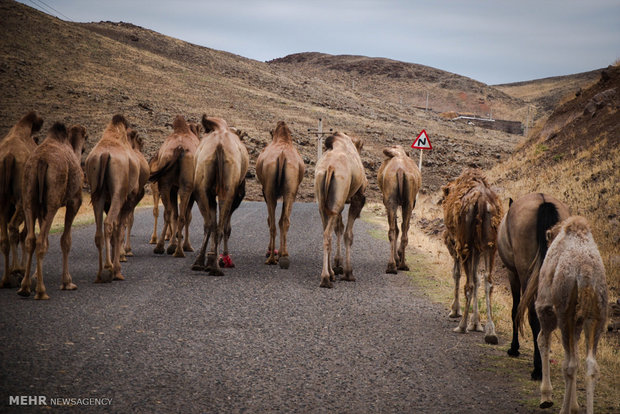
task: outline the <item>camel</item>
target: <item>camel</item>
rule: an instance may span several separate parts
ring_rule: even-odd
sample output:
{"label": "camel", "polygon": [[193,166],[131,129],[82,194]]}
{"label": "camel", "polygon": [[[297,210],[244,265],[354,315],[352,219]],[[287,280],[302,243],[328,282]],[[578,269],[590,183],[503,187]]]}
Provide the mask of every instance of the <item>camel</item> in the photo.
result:
{"label": "camel", "polygon": [[127,131],[128,138],[133,149],[140,164],[139,189],[137,196],[132,202],[134,204],[127,218],[127,222],[123,224],[124,229],[122,233],[123,236],[120,259],[122,262],[127,261],[125,258],[133,256],[131,245],[131,232],[133,225],[135,208],[144,196],[145,192],[144,187],[148,179],[150,171],[149,165],[142,153],[143,141],[136,130],[129,128]]}
{"label": "camel", "polygon": [[[478,268],[481,257],[485,265],[484,277],[487,314],[487,322],[484,329],[486,343],[498,344],[492,313],[492,275],[495,254],[497,250],[497,231],[502,215],[502,206],[496,194],[491,188],[482,172],[476,169],[466,169],[458,178],[442,188],[444,197],[443,202],[445,229],[444,240],[454,260],[453,275],[455,285],[450,317],[461,317],[459,294],[459,285],[461,273],[461,267],[465,270],[466,278],[464,289],[466,304],[458,327],[453,330],[462,334],[468,331],[483,331],[479,318],[477,294],[479,285]],[[468,320],[469,310],[473,300],[472,319]]]}
{"label": "camel", "polygon": [[[409,270],[406,261],[405,250],[407,246],[411,215],[416,203],[416,197],[421,185],[421,174],[415,163],[408,155],[401,145],[386,148],[382,151],[387,157],[381,166],[378,173],[378,184],[383,196],[383,202],[387,212],[389,228],[388,233],[391,249],[386,273],[396,274],[398,270]],[[401,237],[400,249],[397,242],[398,236],[397,211],[400,206],[402,212]]]}
{"label": "camel", "polygon": [[[304,176],[305,166],[303,161],[292,141],[291,133],[285,122],[280,121],[272,133],[272,142],[264,148],[258,157],[256,164],[256,175],[262,186],[263,194],[268,210],[268,224],[270,231],[270,239],[268,249],[268,257],[265,264],[274,264],[279,263],[280,268],[288,269],[290,262],[287,246],[286,239],[290,223],[290,216],[293,204],[295,200],[299,186]],[[279,223],[280,231],[280,250],[275,250],[276,229],[275,214],[277,199],[282,197],[282,211]]]}
{"label": "camel", "polygon": [[[84,175],[81,166],[81,158],[87,137],[85,128],[78,125],[72,126],[68,134],[64,123],[55,123],[50,129],[46,138],[41,145],[37,147],[25,164],[23,180],[23,204],[27,233],[26,241],[27,257],[27,267],[18,294],[29,297],[31,288],[31,273],[32,257],[36,247],[37,266],[36,271],[36,290],[35,299],[49,299],[43,280],[42,263],[49,246],[48,236],[55,215],[61,207],[66,206],[63,233],[61,237],[61,244],[63,259],[62,282],[60,289],[65,290],[74,290],[78,287],[73,283],[68,267],[68,257],[71,246],[71,226],[82,202],[82,186]],[[40,234],[35,239],[35,223],[38,219]]]}
{"label": "camel", "polygon": [[[31,111],[20,119],[0,142],[0,247],[4,256],[4,272],[0,281],[0,288],[10,288],[17,287],[19,278],[24,271],[25,245],[23,243],[22,260],[20,261],[18,255],[18,246],[21,238],[19,228],[24,219],[21,200],[22,194],[22,182],[24,166],[28,158],[37,145],[33,137],[41,128],[43,120],[36,112]],[[12,256],[12,262],[8,259]]]}
{"label": "camel", "polygon": [[[168,253],[174,253],[174,257],[185,257],[184,251],[193,251],[189,238],[188,229],[191,218],[191,208],[193,201],[192,195],[194,184],[195,157],[199,142],[198,136],[193,132],[183,116],[178,115],[173,122],[173,132],[166,138],[159,151],[156,162],[157,168],[151,172],[149,180],[157,183],[160,196],[164,206],[164,228],[154,250],[156,254],[164,254],[165,233],[169,226],[172,234],[168,248]],[[183,237],[182,233],[184,228],[187,229],[184,244],[181,243]],[[180,200],[177,205],[177,194]]]}
{"label": "camel", "polygon": [[[360,156],[363,143],[360,139],[338,132],[326,138],[325,145],[326,151],[317,163],[315,171],[315,193],[323,226],[323,263],[320,287],[332,288],[335,274],[343,274],[340,280],[355,281],[352,271],[350,249],[353,242],[353,226],[365,203],[365,191],[368,183]],[[331,254],[332,234],[335,230],[337,241],[333,268],[331,265]],[[345,230],[343,223],[342,212],[346,203],[350,203],[347,222]],[[344,229],[345,260],[343,269],[340,246]]]}
{"label": "camel", "polygon": [[[120,259],[122,230],[128,216],[133,209],[143,187],[140,186],[141,162],[132,148],[128,135],[128,121],[121,115],[115,115],[104,131],[101,139],[90,152],[86,160],[86,177],[91,189],[91,200],[94,212],[96,225],[95,243],[99,252],[99,266],[95,283],[110,282],[114,280],[124,280],[121,270]],[[103,250],[105,246],[105,269],[109,269],[109,274],[104,277]],[[104,222],[103,217],[104,209],[107,214]]]}
{"label": "camel", "polygon": [[[525,314],[525,308],[520,304],[522,295],[530,285],[535,292],[538,285],[539,270],[545,257],[547,249],[545,234],[554,225],[570,216],[568,207],[563,203],[550,195],[539,193],[529,193],[510,203],[509,209],[501,222],[498,233],[498,252],[501,259],[508,271],[513,302],[512,309],[513,332],[511,346],[507,352],[511,357],[519,356],[519,310],[521,306],[521,315]],[[529,307],[528,317],[534,341],[533,370],[530,377],[534,380],[540,380],[542,376],[542,370],[540,354],[537,340],[540,327],[533,303]]]}
{"label": "camel", "polygon": [[[207,135],[202,140],[197,150],[194,186],[194,194],[204,221],[204,235],[200,250],[192,267],[193,270],[207,270],[211,276],[222,276],[223,272],[220,266],[220,260],[224,267],[235,267],[229,253],[228,242],[231,232],[231,215],[239,206],[245,195],[245,178],[249,164],[249,155],[246,148],[235,133],[231,131],[224,119],[202,116],[202,124]],[[205,267],[205,253],[207,245],[211,236],[213,236],[210,249]],[[217,255],[220,240],[223,240],[223,252],[219,261]],[[219,203],[219,222],[216,214]]]}
{"label": "camel", "polygon": [[[599,368],[595,358],[599,339],[605,328],[608,301],[604,265],[586,218],[578,216],[572,216],[557,224],[545,233],[550,244],[545,258],[540,270],[535,305],[541,328],[538,338],[542,361],[542,376],[540,408],[547,408],[553,405],[549,354],[551,334],[556,328],[560,328],[565,356],[563,367],[565,386],[562,413],[578,413],[576,378],[578,366],[578,345],[582,330],[584,330],[586,349],[586,382],[587,414],[593,414],[594,390],[599,374]],[[523,302],[532,302],[533,292],[523,298]]]}

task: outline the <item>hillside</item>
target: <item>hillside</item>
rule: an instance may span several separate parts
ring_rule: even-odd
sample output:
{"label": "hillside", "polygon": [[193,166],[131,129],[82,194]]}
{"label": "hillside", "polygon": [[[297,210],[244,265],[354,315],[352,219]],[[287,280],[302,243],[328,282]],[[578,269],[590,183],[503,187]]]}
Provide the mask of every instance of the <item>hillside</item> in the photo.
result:
{"label": "hillside", "polygon": [[[507,156],[519,140],[520,136],[455,123],[407,104],[407,97],[403,96],[403,103],[384,95],[374,95],[372,85],[377,82],[393,94],[412,82],[435,95],[435,87],[447,95],[471,94],[477,89],[498,97],[503,106],[517,109],[520,101],[473,80],[431,68],[419,67],[423,80],[414,80],[416,65],[366,58],[331,57],[329,61],[346,69],[352,64],[358,68],[354,74],[357,80],[353,89],[331,79],[339,71],[325,70],[326,76],[298,71],[282,62],[263,63],[227,53],[186,43],[131,24],[106,22],[79,24],[59,20],[22,4],[6,0],[0,0],[0,89],[4,92],[0,107],[0,135],[4,134],[26,111],[36,108],[46,120],[43,131],[56,120],[84,125],[89,133],[88,151],[99,138],[104,127],[114,113],[123,113],[145,138],[147,157],[153,155],[169,131],[172,120],[178,113],[196,121],[203,113],[221,117],[249,134],[245,141],[252,158],[251,171],[257,155],[270,139],[269,131],[281,119],[288,123],[308,168],[301,190],[302,199],[310,200],[313,196],[312,180],[316,155],[316,138],[308,134],[308,128],[316,128],[318,118],[323,118],[325,129],[340,130],[363,138],[366,144],[362,155],[371,184],[369,197],[377,199],[376,171],[383,158],[382,147],[399,143],[409,146],[421,129],[426,129],[435,149],[426,153],[423,169],[427,171],[423,184],[425,191],[432,191],[459,173],[464,165],[473,165],[488,168]],[[248,198],[261,199],[258,185],[251,173],[248,183]],[[401,78],[385,74],[396,66],[403,68]],[[360,67],[373,66],[376,73],[358,74]]]}

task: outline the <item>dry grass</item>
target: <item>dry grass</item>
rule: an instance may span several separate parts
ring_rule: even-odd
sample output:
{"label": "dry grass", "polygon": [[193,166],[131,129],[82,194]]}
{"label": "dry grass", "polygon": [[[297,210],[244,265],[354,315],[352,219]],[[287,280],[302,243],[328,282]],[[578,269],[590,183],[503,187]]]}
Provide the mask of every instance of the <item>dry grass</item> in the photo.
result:
{"label": "dry grass", "polygon": [[[449,306],[453,298],[452,260],[440,237],[427,234],[416,225],[420,216],[429,219],[443,217],[441,206],[437,205],[439,194],[419,197],[414,213],[414,217],[409,235],[408,260],[410,264],[412,281],[419,287],[433,300],[445,305],[447,319]],[[597,358],[601,371],[601,376],[595,391],[595,412],[618,412],[620,408],[620,399],[617,392],[620,388],[620,354],[618,338],[611,335],[604,335],[599,344]],[[526,400],[533,408],[537,407],[539,387],[540,383],[530,381],[529,376],[533,346],[530,333],[520,337],[522,356],[517,360],[527,364],[527,375],[516,376],[515,372],[515,360],[507,355],[505,361],[488,360],[494,369],[503,370],[502,375],[520,383]],[[506,281],[496,280],[493,295],[493,310],[497,332],[502,343],[510,344],[512,332],[511,312],[512,298]],[[564,355],[559,331],[557,329],[552,336],[551,356],[552,360],[551,370],[555,404],[560,404],[563,396],[564,384],[561,366]],[[386,238],[388,227],[384,206],[378,203],[370,203],[364,208],[363,219],[379,226],[383,230],[375,232],[379,237]],[[585,405],[585,364],[581,361],[578,376],[578,397],[581,405]],[[486,307],[483,288],[479,293],[479,306],[482,319],[486,318]],[[585,345],[580,341],[580,353],[585,359]],[[496,262],[496,273],[501,264]],[[523,364],[519,364],[521,373],[523,373]]]}

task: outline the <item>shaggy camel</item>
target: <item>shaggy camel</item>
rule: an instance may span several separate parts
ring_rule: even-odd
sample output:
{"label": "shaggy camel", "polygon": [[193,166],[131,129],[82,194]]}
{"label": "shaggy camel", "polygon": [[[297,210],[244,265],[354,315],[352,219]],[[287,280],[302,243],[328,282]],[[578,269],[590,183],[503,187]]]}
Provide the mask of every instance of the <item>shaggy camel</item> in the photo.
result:
{"label": "shaggy camel", "polygon": [[[513,332],[511,346],[507,354],[515,357],[519,355],[518,322],[519,307],[523,309],[521,315],[525,313],[525,308],[520,305],[522,293],[530,286],[535,292],[538,285],[539,270],[546,255],[547,247],[545,236],[546,232],[558,222],[569,217],[570,213],[568,207],[560,201],[549,195],[538,193],[530,193],[512,202],[500,225],[498,235],[498,252],[501,259],[508,271],[513,301],[512,311]],[[528,317],[534,341],[533,371],[531,373],[531,379],[538,380],[542,379],[541,360],[537,340],[540,327],[533,303],[529,307]],[[530,279],[534,284],[529,284]]]}
{"label": "shaggy camel", "polygon": [[[363,143],[360,139],[350,137],[343,133],[337,132],[326,139],[325,143],[326,151],[317,163],[315,171],[315,193],[323,226],[323,263],[320,287],[333,288],[334,275],[343,273],[342,280],[349,281],[354,281],[351,264],[350,249],[353,242],[353,226],[365,203],[365,190],[368,183],[360,156]],[[336,251],[334,261],[334,267],[331,266],[331,254],[332,234],[335,230],[337,238]],[[346,228],[344,229],[342,215],[345,203],[350,203]],[[343,230],[345,246],[345,260],[343,269],[340,247]]]}
{"label": "shaggy camel", "polygon": [[[143,187],[140,187],[141,163],[132,147],[127,133],[128,123],[122,115],[115,115],[104,131],[101,139],[91,151],[86,160],[86,177],[91,189],[91,200],[94,212],[96,225],[95,243],[99,252],[99,268],[95,282],[99,283],[113,280],[124,280],[121,270],[120,259],[122,230],[128,216],[133,209]],[[109,269],[109,277],[103,277],[104,264],[103,259],[103,251],[105,245],[105,269]],[[103,217],[104,209],[107,214],[104,222]]]}
{"label": "shaggy camel", "polygon": [[131,232],[134,220],[134,212],[135,208],[145,194],[144,186],[148,180],[150,171],[149,165],[142,152],[143,145],[143,141],[136,130],[129,128],[127,134],[132,148],[136,155],[136,156],[140,163],[139,187],[139,191],[136,198],[131,201],[133,203],[133,207],[127,218],[127,222],[123,224],[124,229],[122,232],[123,237],[120,260],[124,262],[126,258],[133,256],[131,245]]}
{"label": "shaggy camel", "polygon": [[[463,333],[467,331],[483,331],[479,318],[477,294],[479,285],[478,268],[481,257],[485,265],[485,290],[487,314],[487,322],[484,329],[486,342],[492,344],[498,343],[493,320],[491,303],[493,286],[492,275],[495,254],[497,250],[497,231],[502,215],[502,206],[496,194],[490,187],[482,171],[474,169],[466,169],[458,178],[442,188],[444,195],[443,204],[445,228],[444,239],[454,260],[453,275],[455,285],[450,317],[461,317],[459,294],[459,285],[462,267],[465,271],[466,281],[464,288],[466,303],[459,326],[453,331]],[[473,313],[470,321],[468,320],[469,310],[473,300]]]}
{"label": "shaggy camel", "polygon": [[[400,145],[386,148],[382,151],[387,157],[379,169],[377,181],[383,195],[383,201],[387,214],[389,226],[388,234],[390,242],[391,250],[386,273],[396,274],[398,270],[409,270],[406,261],[405,250],[407,246],[411,215],[416,202],[416,196],[421,186],[421,174],[415,163]],[[397,222],[397,211],[400,206],[402,212],[401,237],[400,249],[397,241],[399,232]]]}
{"label": "shaggy camel", "polygon": [[[18,256],[18,245],[22,236],[26,236],[24,231],[20,237],[19,228],[24,219],[21,200],[22,194],[22,182],[24,166],[28,158],[37,146],[33,135],[41,129],[44,120],[33,110],[20,119],[0,142],[0,247],[4,256],[4,273],[0,282],[0,288],[18,287],[18,278],[24,273],[25,244],[23,244],[21,263]],[[12,255],[12,263],[8,262]]]}
{"label": "shaggy camel", "polygon": [[[43,280],[42,263],[49,246],[48,235],[55,215],[62,206],[66,207],[63,233],[61,237],[61,244],[63,260],[62,281],[61,290],[74,290],[78,287],[73,283],[68,267],[68,257],[71,246],[71,226],[82,202],[82,187],[84,176],[81,166],[81,157],[87,137],[85,128],[81,126],[72,126],[68,135],[65,125],[61,123],[55,123],[49,131],[46,139],[35,150],[25,164],[23,182],[23,206],[27,231],[26,243],[27,255],[27,267],[18,294],[26,297],[30,295],[32,257],[36,247],[37,266],[36,271],[36,290],[35,299],[49,299]],[[40,234],[35,238],[35,223],[38,219]]]}
{"label": "shaggy camel", "polygon": [[[183,229],[188,229],[193,200],[192,195],[194,184],[194,175],[196,151],[199,144],[198,136],[193,132],[183,116],[178,115],[173,122],[173,131],[164,141],[158,153],[156,162],[157,168],[151,172],[149,180],[156,182],[164,207],[164,227],[161,235],[154,250],[156,254],[164,253],[165,234],[169,226],[172,236],[167,250],[169,254],[174,253],[174,257],[185,257],[184,251],[193,251],[189,238],[188,230],[183,244]],[[180,200],[177,205],[177,195]]]}
{"label": "shaggy camel", "polygon": [[[587,414],[593,414],[594,390],[599,374],[599,368],[595,358],[599,339],[605,328],[608,301],[604,265],[586,219],[579,216],[572,216],[547,231],[547,240],[550,244],[540,271],[535,308],[542,328],[538,337],[542,361],[542,376],[540,408],[547,408],[553,405],[550,372],[549,354],[551,334],[556,328],[560,328],[565,356],[563,367],[565,386],[562,413],[578,413],[576,380],[578,364],[578,345],[582,329],[584,330],[586,349],[586,378]],[[523,297],[523,302],[533,301],[533,295]]]}
{"label": "shaggy camel", "polygon": [[[303,160],[293,144],[290,130],[284,122],[280,121],[272,133],[272,142],[264,148],[258,157],[256,164],[256,175],[262,186],[263,194],[268,210],[268,224],[270,231],[270,239],[268,249],[268,257],[265,264],[274,264],[279,263],[280,268],[288,269],[290,263],[286,240],[287,234],[290,224],[290,216],[293,204],[295,200],[299,186],[304,176],[305,166]],[[279,251],[275,249],[276,230],[275,213],[277,201],[281,196],[283,201],[281,216],[279,223],[280,231],[280,246]]]}
{"label": "shaggy camel", "polygon": [[[231,131],[226,122],[219,118],[208,118],[203,114],[202,123],[205,131],[208,135],[203,138],[197,150],[194,189],[194,194],[204,221],[204,236],[199,253],[192,267],[193,270],[207,270],[209,275],[218,276],[223,275],[217,255],[219,243],[223,238],[223,253],[220,259],[225,267],[235,267],[229,254],[228,242],[231,232],[231,216],[235,209],[239,206],[245,195],[245,178],[249,163],[249,155],[246,148],[235,133]],[[211,235],[213,238],[205,267],[205,252]],[[216,214],[219,203],[219,222]]]}

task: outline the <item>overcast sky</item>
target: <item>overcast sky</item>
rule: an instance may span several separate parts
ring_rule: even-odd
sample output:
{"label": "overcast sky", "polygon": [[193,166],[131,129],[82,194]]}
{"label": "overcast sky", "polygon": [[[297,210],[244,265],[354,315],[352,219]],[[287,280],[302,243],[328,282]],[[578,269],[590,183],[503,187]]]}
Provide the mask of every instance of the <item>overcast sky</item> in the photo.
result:
{"label": "overcast sky", "polygon": [[21,0],[21,2],[64,19],[79,22],[102,21],[128,22],[193,43],[262,61],[266,61],[293,53],[314,51],[332,54],[348,54],[387,58],[430,66],[462,75],[490,84],[506,83],[583,72],[608,66],[620,58],[620,1],[616,0],[401,0],[260,0],[175,1],[153,0],[112,0],[98,1],[76,0]]}

